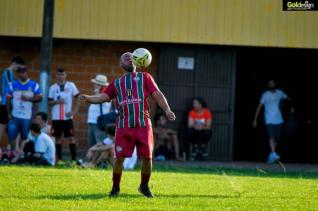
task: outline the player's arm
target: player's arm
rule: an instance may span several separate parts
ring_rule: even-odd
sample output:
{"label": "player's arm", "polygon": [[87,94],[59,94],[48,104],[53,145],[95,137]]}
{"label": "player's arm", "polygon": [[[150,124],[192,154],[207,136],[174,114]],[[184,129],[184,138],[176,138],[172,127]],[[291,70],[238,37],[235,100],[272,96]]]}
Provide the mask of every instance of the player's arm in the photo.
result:
{"label": "player's arm", "polygon": [[171,111],[167,101],[165,97],[161,91],[159,90],[156,91],[151,94],[159,106],[165,113],[165,114],[169,120],[175,120],[175,114]]}
{"label": "player's arm", "polygon": [[257,126],[257,119],[262,108],[263,104],[261,103],[260,103],[257,108],[255,114],[253,122],[253,127],[256,128]]}
{"label": "player's arm", "polygon": [[93,95],[89,95],[81,94],[79,97],[80,101],[84,103],[96,104],[100,104],[105,102],[109,102],[110,101],[110,97],[107,94],[103,93],[98,93],[100,94]]}

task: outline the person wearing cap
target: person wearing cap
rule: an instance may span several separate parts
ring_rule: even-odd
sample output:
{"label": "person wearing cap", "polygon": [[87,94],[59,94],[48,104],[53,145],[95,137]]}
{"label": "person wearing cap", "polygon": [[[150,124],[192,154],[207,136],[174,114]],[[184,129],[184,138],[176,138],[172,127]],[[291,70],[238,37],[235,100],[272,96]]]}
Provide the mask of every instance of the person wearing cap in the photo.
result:
{"label": "person wearing cap", "polygon": [[18,68],[19,67],[23,67],[24,63],[24,59],[18,56],[12,59],[10,66],[5,69],[1,75],[1,82],[0,80],[1,86],[0,105],[0,145],[1,147],[1,142],[4,129],[5,128],[7,123],[8,123],[8,113],[6,103],[6,91],[9,84],[11,82],[15,79],[14,74],[14,73]]}
{"label": "person wearing cap", "polygon": [[136,67],[132,61],[132,53],[126,52],[120,56],[120,66],[125,71],[124,75],[110,83],[106,90],[99,94],[91,96],[82,94],[79,99],[84,103],[96,104],[106,102],[116,98],[116,103],[119,114],[117,117],[115,139],[115,151],[116,157],[113,168],[113,185],[112,189],[109,193],[109,197],[116,197],[120,192],[120,183],[123,167],[123,162],[126,157],[131,157],[135,146],[137,147],[137,154],[141,161],[141,182],[138,191],[146,197],[154,197],[148,186],[152,170],[153,133],[150,119],[148,99],[151,95],[165,113],[169,121],[170,120],[175,120],[175,115],[170,109],[165,97],[157,86],[151,75],[146,72],[136,72]]}
{"label": "person wearing cap", "polygon": [[[105,102],[101,104],[91,104],[89,105],[87,122],[88,124],[88,129],[89,147],[91,147],[98,143],[102,142],[106,137],[106,135],[105,131],[102,131],[98,128],[97,123],[97,119],[100,115],[108,113],[112,110],[112,106],[110,102]],[[108,85],[107,78],[105,75],[98,74],[94,79],[91,79],[92,84],[93,82],[94,88],[94,94],[98,94],[102,92]]]}
{"label": "person wearing cap", "polygon": [[[19,66],[17,69],[17,80],[12,81],[8,86],[7,93],[7,110],[11,105],[12,100],[12,111],[9,115],[10,120],[7,126],[8,137],[11,145],[15,143],[15,151],[18,152],[20,151],[20,140],[25,141],[28,137],[28,135],[34,108],[33,109],[34,103],[38,102],[42,100],[42,94],[39,85],[36,81],[32,80],[28,77],[28,73],[26,67]],[[20,133],[20,139],[17,139],[17,137]]]}
{"label": "person wearing cap", "polygon": [[52,107],[51,116],[52,114],[52,136],[55,137],[56,143],[56,151],[57,159],[62,160],[62,143],[61,138],[63,133],[65,139],[69,141],[69,147],[71,155],[71,158],[74,162],[76,159],[76,144],[74,136],[73,116],[78,112],[79,106],[76,99],[74,107],[73,106],[73,99],[80,95],[79,91],[74,83],[66,80],[67,75],[64,69],[58,67],[56,75],[58,81],[50,86],[48,99],[49,103]]}

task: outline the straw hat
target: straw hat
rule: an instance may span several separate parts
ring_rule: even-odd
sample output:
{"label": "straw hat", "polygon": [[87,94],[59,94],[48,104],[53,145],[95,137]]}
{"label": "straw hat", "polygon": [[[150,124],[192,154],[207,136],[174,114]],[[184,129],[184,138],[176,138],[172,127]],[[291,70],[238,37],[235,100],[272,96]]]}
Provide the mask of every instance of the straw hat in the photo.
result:
{"label": "straw hat", "polygon": [[99,85],[103,86],[107,86],[109,84],[107,80],[107,77],[104,75],[99,74],[93,79],[91,79],[91,83],[92,82]]}

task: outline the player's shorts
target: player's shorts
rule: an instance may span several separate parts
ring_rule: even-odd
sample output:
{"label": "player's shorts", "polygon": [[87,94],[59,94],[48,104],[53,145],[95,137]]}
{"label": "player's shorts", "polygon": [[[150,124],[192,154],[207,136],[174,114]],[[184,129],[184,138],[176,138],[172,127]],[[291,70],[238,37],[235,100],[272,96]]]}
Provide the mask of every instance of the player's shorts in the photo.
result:
{"label": "player's shorts", "polygon": [[0,105],[0,124],[7,124],[8,122],[8,114],[6,105]]}
{"label": "player's shorts", "polygon": [[267,134],[268,132],[268,138],[270,139],[274,139],[274,141],[278,142],[280,138],[281,134],[282,126],[282,124],[266,124]]}
{"label": "player's shorts", "polygon": [[151,159],[152,158],[153,146],[153,134],[152,127],[150,126],[145,126],[147,127],[129,128],[118,128],[116,129],[115,140],[115,153],[117,158],[120,158],[131,157],[133,153],[134,149],[135,145],[137,149],[137,155],[138,157],[143,156],[143,157]]}
{"label": "player's shorts", "polygon": [[64,138],[73,137],[74,135],[74,128],[72,119],[68,119],[70,120],[52,120],[52,136],[56,138],[61,138],[63,132],[64,135]]}

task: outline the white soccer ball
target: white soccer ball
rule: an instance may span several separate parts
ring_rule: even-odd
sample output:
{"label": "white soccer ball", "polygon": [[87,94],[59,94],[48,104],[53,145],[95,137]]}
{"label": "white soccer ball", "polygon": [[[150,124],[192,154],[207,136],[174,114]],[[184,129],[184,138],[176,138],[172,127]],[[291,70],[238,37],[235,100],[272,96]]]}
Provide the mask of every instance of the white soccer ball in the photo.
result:
{"label": "white soccer ball", "polygon": [[134,49],[132,56],[132,60],[133,62],[138,68],[143,69],[149,66],[152,60],[152,56],[150,52],[147,49],[143,48],[139,48],[135,50]]}

